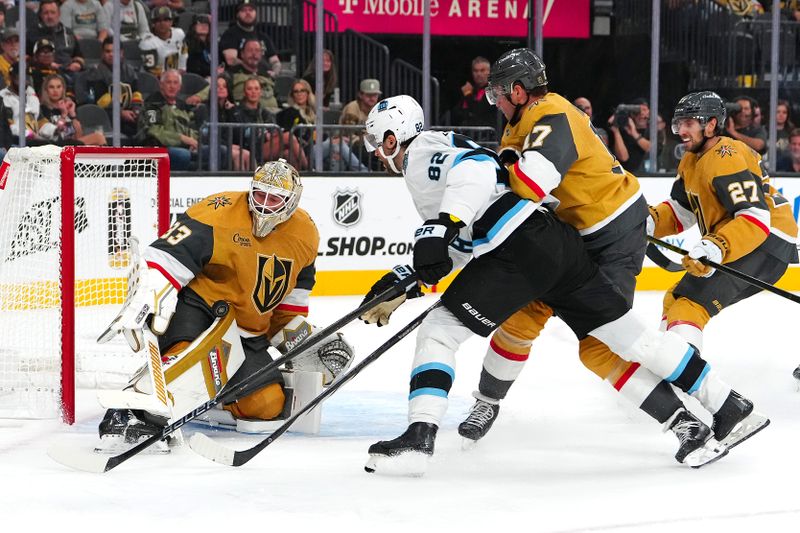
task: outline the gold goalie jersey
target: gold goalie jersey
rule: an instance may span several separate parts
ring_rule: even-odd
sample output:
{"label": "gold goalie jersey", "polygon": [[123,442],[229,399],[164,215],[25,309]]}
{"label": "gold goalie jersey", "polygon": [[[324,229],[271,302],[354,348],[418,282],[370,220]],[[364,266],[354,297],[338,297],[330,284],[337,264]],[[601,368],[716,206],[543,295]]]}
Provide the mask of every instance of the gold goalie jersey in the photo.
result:
{"label": "gold goalie jersey", "polygon": [[655,237],[679,233],[697,223],[701,235],[712,234],[724,249],[723,263],[728,263],[741,258],[761,246],[767,252],[779,259],[788,262],[798,262],[796,245],[798,229],[789,202],[767,183],[760,156],[741,141],[720,136],[720,142],[700,156],[690,152],[685,153],[679,165],[677,178],[668,199],[655,207]]}
{"label": "gold goalie jersey", "polygon": [[144,257],[151,268],[157,268],[182,287],[189,287],[210,305],[219,300],[229,301],[235,311],[235,318],[240,328],[255,335],[273,335],[295,316],[308,314],[308,299],[315,280],[315,261],[319,243],[319,232],[309,214],[298,208],[289,220],[280,224],[261,240],[253,235],[247,192],[223,192],[208,197],[187,209],[170,229],[145,250]]}
{"label": "gold goalie jersey", "polygon": [[518,121],[507,125],[501,143],[501,150],[512,148],[522,153],[520,159],[508,169],[512,191],[523,197],[548,204],[562,220],[577,228],[589,248],[601,247],[618,239],[620,235],[643,223],[647,216],[647,207],[637,179],[625,170],[609,151],[596,133],[587,115],[558,94],[549,93],[524,108]]}

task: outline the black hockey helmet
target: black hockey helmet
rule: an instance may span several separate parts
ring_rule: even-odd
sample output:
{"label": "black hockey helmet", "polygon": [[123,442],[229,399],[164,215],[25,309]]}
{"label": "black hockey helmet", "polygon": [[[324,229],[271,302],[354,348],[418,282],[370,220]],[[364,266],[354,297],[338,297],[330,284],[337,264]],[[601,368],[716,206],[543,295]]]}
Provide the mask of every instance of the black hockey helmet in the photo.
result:
{"label": "black hockey helmet", "polygon": [[690,118],[697,119],[703,128],[711,118],[716,118],[717,122],[715,134],[719,134],[724,130],[727,114],[725,104],[723,100],[717,93],[710,91],[702,91],[688,94],[681,99],[676,106],[672,121],[672,133],[678,134],[678,125],[680,120]]}
{"label": "black hockey helmet", "polygon": [[505,53],[492,65],[489,78],[489,89],[486,93],[487,99],[491,104],[495,104],[500,95],[511,93],[514,84],[520,83],[528,91],[547,85],[547,80],[544,63],[533,50],[526,48],[518,48]]}

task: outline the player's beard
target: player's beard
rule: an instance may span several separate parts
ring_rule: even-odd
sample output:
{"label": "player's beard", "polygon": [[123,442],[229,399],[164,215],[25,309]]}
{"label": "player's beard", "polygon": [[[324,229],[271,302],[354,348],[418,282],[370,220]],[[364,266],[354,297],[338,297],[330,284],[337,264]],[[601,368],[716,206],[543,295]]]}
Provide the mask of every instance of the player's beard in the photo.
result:
{"label": "player's beard", "polygon": [[689,143],[684,143],[684,148],[685,146],[686,151],[696,154],[698,154],[702,152],[709,138],[703,136],[699,142],[692,138],[690,139]]}

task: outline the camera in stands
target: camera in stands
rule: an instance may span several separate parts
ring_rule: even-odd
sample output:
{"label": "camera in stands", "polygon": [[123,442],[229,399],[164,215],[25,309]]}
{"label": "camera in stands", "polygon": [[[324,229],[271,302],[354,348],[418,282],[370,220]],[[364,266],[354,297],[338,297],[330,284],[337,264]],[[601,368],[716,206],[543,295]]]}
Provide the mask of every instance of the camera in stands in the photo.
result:
{"label": "camera in stands", "polygon": [[641,112],[641,105],[637,104],[619,104],[616,108],[614,113],[615,119],[615,125],[622,130],[627,124],[629,119]]}
{"label": "camera in stands", "polygon": [[725,105],[726,112],[728,116],[741,112],[742,108],[741,104],[737,102],[726,102]]}

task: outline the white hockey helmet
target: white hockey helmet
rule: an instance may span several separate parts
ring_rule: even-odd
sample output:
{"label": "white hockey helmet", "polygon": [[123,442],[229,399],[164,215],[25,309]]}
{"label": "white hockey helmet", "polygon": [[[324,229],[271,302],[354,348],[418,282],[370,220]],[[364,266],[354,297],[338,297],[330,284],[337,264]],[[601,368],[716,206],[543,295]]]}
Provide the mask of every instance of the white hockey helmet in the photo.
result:
{"label": "white hockey helmet", "polygon": [[248,197],[248,201],[253,220],[253,233],[255,237],[264,237],[269,233],[279,224],[289,219],[298,206],[303,188],[298,171],[284,160],[280,159],[276,161],[270,161],[257,168],[254,173]]}
{"label": "white hockey helmet", "polygon": [[365,145],[370,152],[375,151],[382,143],[388,133],[393,133],[400,145],[413,138],[424,130],[424,113],[420,105],[413,97],[406,95],[399,95],[382,100],[373,107],[366,120],[366,134],[364,138]]}

